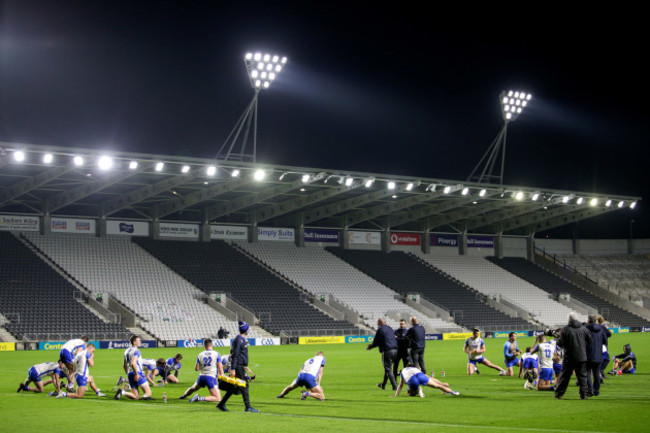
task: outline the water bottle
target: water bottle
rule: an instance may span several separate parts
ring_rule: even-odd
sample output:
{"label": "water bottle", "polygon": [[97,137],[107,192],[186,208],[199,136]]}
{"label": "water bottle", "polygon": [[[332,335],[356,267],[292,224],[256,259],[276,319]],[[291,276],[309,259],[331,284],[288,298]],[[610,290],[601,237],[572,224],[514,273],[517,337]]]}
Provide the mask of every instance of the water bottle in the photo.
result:
{"label": "water bottle", "polygon": [[441,373],[443,378],[446,376],[444,368],[443,368]]}
{"label": "water bottle", "polygon": [[166,403],[167,403],[167,394],[165,393],[163,393],[163,402]]}
{"label": "water bottle", "polygon": [[431,371],[431,377],[435,377],[435,373],[433,369]]}

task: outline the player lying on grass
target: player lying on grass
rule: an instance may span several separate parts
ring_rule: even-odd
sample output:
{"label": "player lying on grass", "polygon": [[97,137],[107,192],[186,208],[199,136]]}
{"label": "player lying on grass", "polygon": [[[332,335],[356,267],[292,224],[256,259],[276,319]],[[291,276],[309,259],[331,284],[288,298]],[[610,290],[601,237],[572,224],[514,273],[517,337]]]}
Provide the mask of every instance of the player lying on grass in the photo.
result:
{"label": "player lying on grass", "polygon": [[200,371],[197,381],[180,396],[179,399],[184,399],[195,392],[206,386],[210,392],[210,396],[202,397],[197,394],[190,400],[191,403],[196,401],[221,402],[221,394],[218,386],[217,375],[223,375],[223,368],[221,360],[221,355],[217,352],[213,350],[213,341],[210,339],[205,339],[203,344],[205,350],[198,355],[195,367],[195,371]]}
{"label": "player lying on grass", "polygon": [[307,389],[301,392],[301,400],[311,397],[323,401],[325,400],[323,388],[320,385],[325,363],[324,355],[322,351],[318,351],[315,356],[305,361],[296,379],[281,392],[276,398],[283,398],[291,391],[299,387],[304,387]]}
{"label": "player lying on grass", "polygon": [[425,397],[420,386],[428,386],[442,390],[444,394],[460,395],[460,393],[451,389],[448,383],[444,383],[423,373],[411,362],[408,363],[406,368],[402,369],[400,376],[400,382],[395,393],[395,397],[399,396],[403,387],[406,384],[408,388],[408,396],[416,396]]}

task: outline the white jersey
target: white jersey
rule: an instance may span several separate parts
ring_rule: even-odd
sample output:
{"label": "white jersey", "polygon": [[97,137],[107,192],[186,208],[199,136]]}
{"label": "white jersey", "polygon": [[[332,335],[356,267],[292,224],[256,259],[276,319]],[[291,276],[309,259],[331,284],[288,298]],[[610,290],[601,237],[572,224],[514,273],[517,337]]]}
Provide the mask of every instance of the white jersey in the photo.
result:
{"label": "white jersey", "polygon": [[215,377],[217,376],[218,370],[217,364],[221,363],[222,359],[220,354],[213,350],[206,350],[197,355],[197,363],[200,368],[200,375]]}
{"label": "white jersey", "polygon": [[484,340],[480,337],[474,338],[471,337],[466,339],[465,343],[465,347],[469,347],[469,351],[467,354],[469,360],[477,360],[483,358],[483,353],[475,354],[477,355],[472,355],[470,352],[477,350],[485,346]]}
{"label": "white jersey", "polygon": [[531,358],[537,361],[539,361],[539,358],[537,354],[527,353],[525,353],[521,355],[522,366],[523,365],[525,360],[529,358]]}
{"label": "white jersey", "polygon": [[325,363],[325,357],[318,355],[312,358],[311,358],[304,363],[299,373],[300,374],[306,373],[311,375],[317,377],[321,367],[324,367]]}
{"label": "white jersey", "polygon": [[403,379],[405,383],[406,383],[415,375],[422,372],[418,368],[414,367],[406,367],[401,370],[401,376]]}
{"label": "white jersey", "polygon": [[133,345],[125,350],[124,357],[125,362],[126,360],[127,366],[127,373],[131,373],[135,372],[132,365],[134,358],[136,361],[137,372],[139,375],[142,373],[141,358],[141,354],[138,348]]}
{"label": "white jersey", "polygon": [[141,366],[147,368],[148,371],[152,371],[157,365],[157,361],[153,359],[141,359],[140,362]]}
{"label": "white jersey", "polygon": [[552,346],[553,348],[553,353],[557,354],[560,357],[559,362],[556,363],[561,365],[563,360],[563,349],[559,346],[557,345],[557,341],[558,340],[554,339],[549,342]]}
{"label": "white jersey", "polygon": [[555,352],[555,345],[550,342],[538,343],[537,350],[539,354],[539,362],[540,368],[553,368],[553,355]]}
{"label": "white jersey", "polygon": [[60,348],[67,350],[69,353],[74,355],[75,350],[76,350],[81,347],[81,348],[85,349],[86,347],[86,342],[80,339],[73,339],[68,341]]}
{"label": "white jersey", "polygon": [[73,361],[75,366],[75,371],[77,375],[82,375],[84,378],[88,378],[88,354],[86,350],[81,350],[75,357]]}
{"label": "white jersey", "polygon": [[36,372],[39,378],[46,376],[52,376],[60,366],[57,362],[47,362],[45,363],[37,364],[32,367]]}

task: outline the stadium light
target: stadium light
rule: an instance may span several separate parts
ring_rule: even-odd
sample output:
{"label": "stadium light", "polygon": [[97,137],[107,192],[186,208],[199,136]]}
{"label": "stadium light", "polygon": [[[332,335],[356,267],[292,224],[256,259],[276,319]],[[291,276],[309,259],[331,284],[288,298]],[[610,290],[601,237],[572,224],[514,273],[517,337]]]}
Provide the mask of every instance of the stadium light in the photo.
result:
{"label": "stadium light", "polygon": [[215,166],[208,166],[206,169],[206,174],[209,176],[213,176],[215,175],[217,170]]}
{"label": "stadium light", "polygon": [[624,201],[622,200],[620,201],[619,202],[617,206],[619,207],[617,208],[622,208],[624,205]]}
{"label": "stadium light", "polygon": [[138,162],[134,160],[133,160],[129,162],[129,169],[133,170],[137,169],[138,165]]}
{"label": "stadium light", "polygon": [[394,181],[390,181],[387,183],[387,187],[390,191],[391,190],[395,189],[396,185]]}
{"label": "stadium light", "polygon": [[514,198],[519,201],[521,201],[524,197],[524,193],[520,191],[519,191],[514,194]]}
{"label": "stadium light", "polygon": [[25,152],[21,151],[15,151],[13,154],[14,160],[17,162],[21,162],[25,161],[26,157]]}
{"label": "stadium light", "polygon": [[[505,165],[505,157],[507,130],[509,123],[516,120],[522,113],[532,99],[532,94],[522,91],[511,90],[501,92],[499,98],[502,115],[504,122],[502,129],[477,164],[467,179],[469,181],[475,181],[479,183],[485,183],[498,182],[499,185],[503,185],[503,180]],[[500,174],[493,174],[496,163],[500,158]]]}
{"label": "stadium light", "polygon": [[637,202],[635,201],[631,203],[630,202],[630,206],[629,204],[630,209],[635,209],[635,208],[637,204]]}
{"label": "stadium light", "polygon": [[370,188],[374,182],[376,180],[372,177],[369,178],[364,181],[364,185],[366,188]]}
{"label": "stadium light", "polygon": [[465,196],[469,194],[469,189],[468,187],[464,187],[461,192],[462,195]]}
{"label": "stadium light", "polygon": [[192,168],[188,165],[183,165],[181,168],[181,173],[188,173],[190,170]]}
{"label": "stadium light", "polygon": [[309,174],[303,174],[301,178],[302,183],[308,183],[310,181],[311,177]]}
{"label": "stadium light", "polygon": [[349,187],[352,186],[354,179],[351,177],[347,177],[345,180],[345,186]]}
{"label": "stadium light", "polygon": [[[258,97],[261,90],[268,89],[287,63],[287,57],[275,54],[256,52],[247,52],[244,57],[244,61],[251,86],[255,92],[252,100],[239,119],[218,152],[216,157],[220,159],[229,160],[249,161],[256,162]],[[248,139],[251,125],[253,126],[252,137],[252,151],[247,150]]]}
{"label": "stadium light", "polygon": [[231,172],[231,176],[234,177],[238,177],[240,173],[240,170],[239,169],[235,169]]}
{"label": "stadium light", "polygon": [[539,197],[539,193],[534,193],[531,198],[533,202],[534,201],[537,201]]}
{"label": "stadium light", "polygon": [[484,197],[486,195],[487,191],[486,189],[482,189],[479,193],[480,198],[481,197]]}
{"label": "stadium light", "polygon": [[97,164],[100,170],[110,170],[113,164],[113,159],[107,156],[101,156],[98,160]]}
{"label": "stadium light", "polygon": [[254,172],[254,178],[256,181],[260,181],[264,179],[266,175],[265,171],[261,169],[259,169]]}
{"label": "stadium light", "polygon": [[51,153],[47,153],[43,155],[43,163],[48,164],[49,164],[53,162],[53,156]]}
{"label": "stadium light", "polygon": [[579,197],[576,202],[579,206],[580,205],[582,204],[584,199],[582,198],[584,197]]}
{"label": "stadium light", "polygon": [[413,183],[408,183],[405,188],[407,192],[408,191],[411,191],[413,189],[414,185]]}
{"label": "stadium light", "polygon": [[612,200],[610,199],[608,199],[605,204],[606,207],[610,207],[612,203]]}
{"label": "stadium light", "polygon": [[162,162],[157,162],[155,166],[155,171],[159,172],[163,170],[164,166],[164,163]]}
{"label": "stadium light", "polygon": [[590,201],[590,206],[594,207],[598,205],[598,199],[596,198],[592,198]]}
{"label": "stadium light", "polygon": [[74,156],[73,161],[74,165],[77,166],[81,166],[84,164],[84,160],[83,157],[76,155],[78,156]]}

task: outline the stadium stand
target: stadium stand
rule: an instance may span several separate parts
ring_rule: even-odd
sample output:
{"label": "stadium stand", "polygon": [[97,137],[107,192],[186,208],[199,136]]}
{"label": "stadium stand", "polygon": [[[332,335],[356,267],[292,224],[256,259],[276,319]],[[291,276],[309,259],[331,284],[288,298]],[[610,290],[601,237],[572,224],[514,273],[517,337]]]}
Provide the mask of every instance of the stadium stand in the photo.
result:
{"label": "stadium stand", "polygon": [[535,325],[519,318],[509,316],[485,303],[482,295],[416,258],[403,252],[395,251],[387,254],[379,251],[349,250],[338,248],[327,248],[328,251],[395,291],[403,295],[419,294],[426,300],[448,311],[459,325],[468,328],[479,327],[484,330],[523,330],[534,329]]}
{"label": "stadium stand", "polygon": [[[537,321],[548,327],[557,327],[566,325],[568,314],[573,310],[550,298],[548,293],[481,257],[456,256],[452,257],[431,255],[418,252],[416,256],[471,287],[488,296],[497,295],[531,313]],[[582,315],[580,319],[586,321],[586,316]]]}
{"label": "stadium stand", "polygon": [[260,320],[260,326],[277,335],[282,333],[286,335],[343,335],[358,335],[362,330],[348,322],[334,319],[304,300],[304,293],[283,280],[277,275],[232,246],[222,241],[203,242],[161,241],[145,238],[134,238],[133,241],[144,248],[176,272],[206,293],[224,293],[241,305],[255,313]]}
{"label": "stadium stand", "polygon": [[127,339],[130,334],[128,330],[119,324],[105,323],[77,301],[75,294],[79,295],[79,290],[39,257],[16,237],[8,232],[0,232],[0,288],[0,310],[10,322],[5,325],[6,329],[18,339],[56,341],[79,337],[85,335],[92,339]]}
{"label": "stadium stand", "polygon": [[512,257],[504,258],[488,257],[487,259],[498,266],[551,294],[556,297],[562,294],[568,294],[573,298],[586,304],[595,307],[599,313],[606,317],[608,321],[615,323],[621,326],[642,326],[647,324],[646,320],[590,293],[562,278],[549,272],[535,264],[525,259]]}
{"label": "stadium stand", "polygon": [[237,333],[236,322],[229,320],[204,302],[205,294],[175,273],[129,239],[120,237],[69,236],[63,235],[42,236],[34,233],[25,233],[24,236],[67,272],[94,293],[109,293],[142,318],[140,326],[159,340],[174,340],[215,337],[220,326],[230,332],[231,337]]}
{"label": "stadium stand", "polygon": [[375,328],[378,317],[386,317],[388,324],[394,328],[399,327],[399,318],[404,318],[408,323],[409,316],[417,315],[421,324],[430,332],[461,332],[461,328],[453,323],[442,319],[429,317],[406,305],[397,299],[400,295],[321,248],[299,248],[291,243],[260,243],[237,242],[236,246],[252,254],[293,282],[314,295],[329,294],[364,318],[367,326]]}
{"label": "stadium stand", "polygon": [[606,288],[612,292],[628,298],[634,300],[642,296],[650,298],[650,258],[646,255],[617,255],[613,256],[581,256],[559,257],[559,261],[592,279],[601,287]]}

